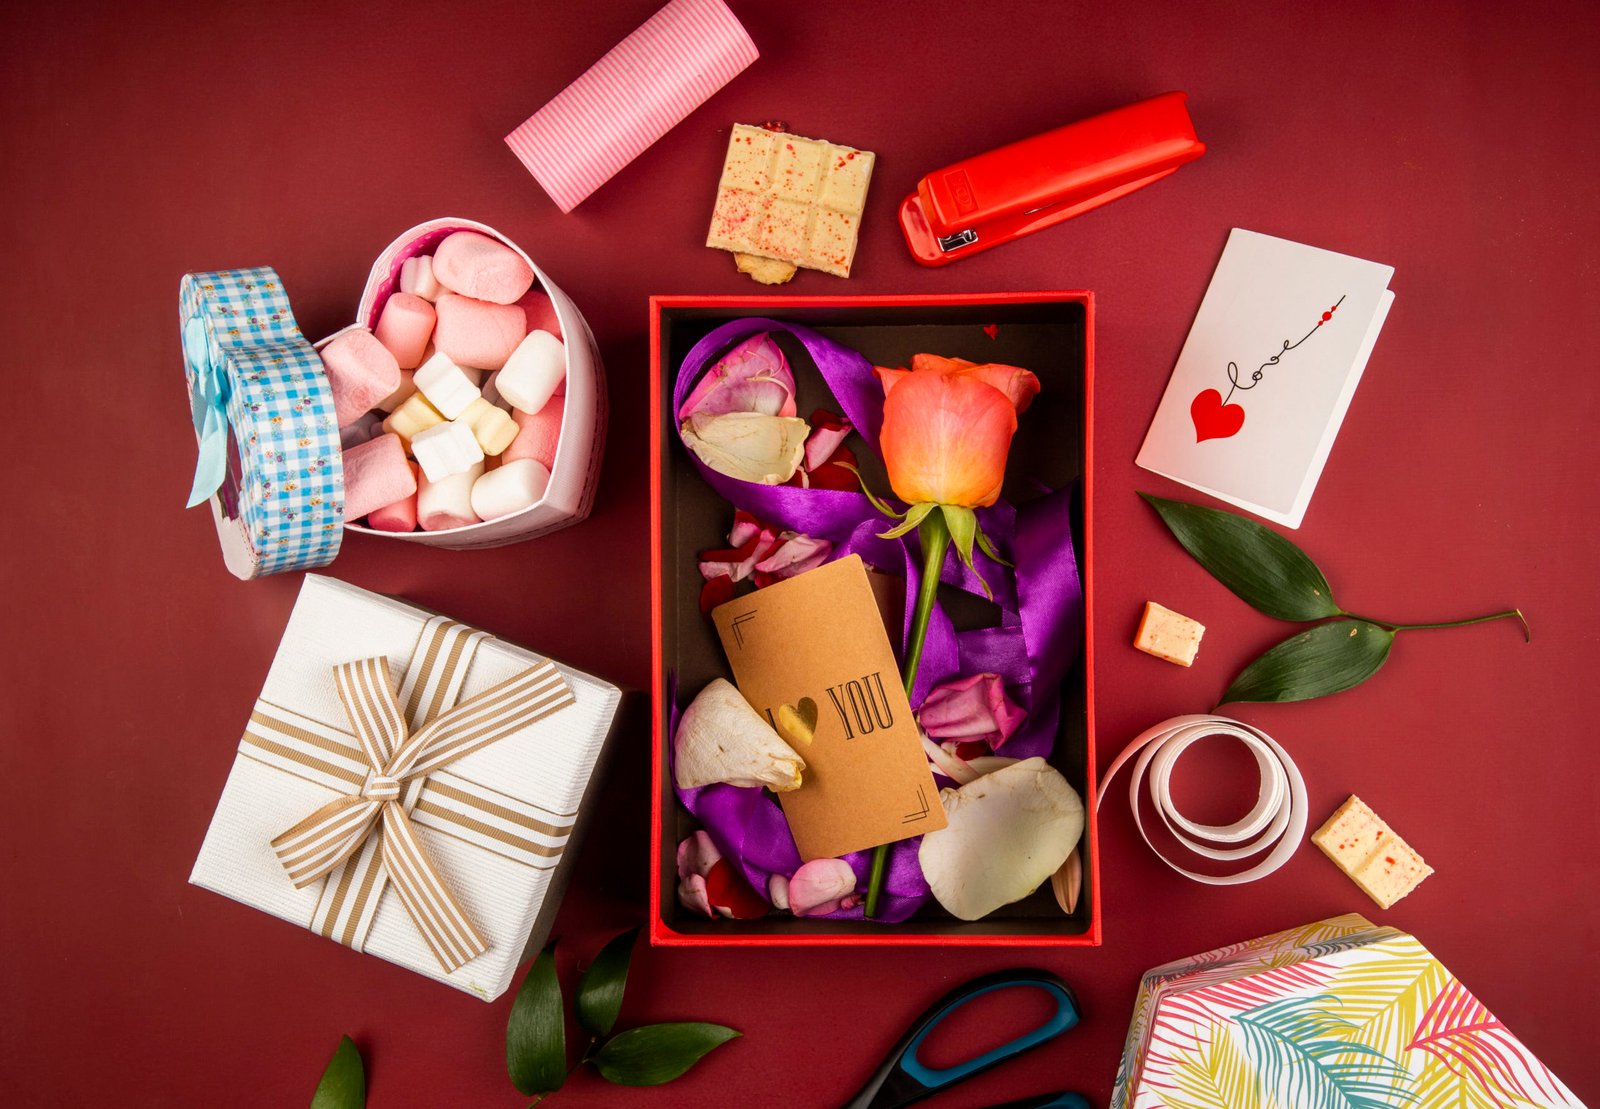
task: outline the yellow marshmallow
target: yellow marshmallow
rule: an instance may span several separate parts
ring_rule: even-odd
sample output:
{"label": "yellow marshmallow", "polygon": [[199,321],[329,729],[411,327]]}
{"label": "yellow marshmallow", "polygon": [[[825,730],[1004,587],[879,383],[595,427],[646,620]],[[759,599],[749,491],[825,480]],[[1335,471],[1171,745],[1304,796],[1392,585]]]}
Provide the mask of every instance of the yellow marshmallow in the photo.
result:
{"label": "yellow marshmallow", "polygon": [[469,427],[485,455],[492,457],[498,455],[508,448],[516,437],[519,429],[514,419],[505,411],[484,398],[480,397],[473,400],[456,419]]}
{"label": "yellow marshmallow", "polygon": [[410,441],[419,433],[444,421],[442,414],[429,403],[421,392],[415,392],[398,405],[382,423],[383,431],[398,434],[406,448],[410,451]]}

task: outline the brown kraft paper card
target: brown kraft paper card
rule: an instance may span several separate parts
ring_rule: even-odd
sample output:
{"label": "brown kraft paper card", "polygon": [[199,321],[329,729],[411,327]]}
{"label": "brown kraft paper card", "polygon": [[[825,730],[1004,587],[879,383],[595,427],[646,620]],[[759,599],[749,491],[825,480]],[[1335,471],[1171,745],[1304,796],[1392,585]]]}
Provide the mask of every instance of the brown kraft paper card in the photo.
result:
{"label": "brown kraft paper card", "polygon": [[719,606],[711,613],[742,694],[806,760],[801,788],[778,795],[803,860],[836,857],[943,828],[947,824],[867,572],[860,558],[852,555]]}

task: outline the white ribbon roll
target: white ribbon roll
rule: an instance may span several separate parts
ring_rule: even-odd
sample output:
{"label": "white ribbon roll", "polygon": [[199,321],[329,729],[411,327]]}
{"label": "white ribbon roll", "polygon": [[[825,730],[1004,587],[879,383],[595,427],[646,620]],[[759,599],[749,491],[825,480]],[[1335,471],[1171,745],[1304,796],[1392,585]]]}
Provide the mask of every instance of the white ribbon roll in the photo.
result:
{"label": "white ribbon roll", "polygon": [[[1241,884],[1263,878],[1283,866],[1298,848],[1307,828],[1307,797],[1303,778],[1292,758],[1275,740],[1257,728],[1223,716],[1195,714],[1172,718],[1145,731],[1127,746],[1111,764],[1102,782],[1106,787],[1126,762],[1134,761],[1128,796],[1136,825],[1147,846],[1172,869],[1196,882],[1221,886]],[[1181,815],[1171,797],[1170,784],[1172,768],[1187,749],[1204,739],[1230,737],[1244,744],[1255,757],[1260,775],[1258,798],[1253,810],[1234,824],[1222,826],[1199,824]],[[1234,875],[1214,876],[1193,872],[1179,865],[1151,841],[1140,814],[1139,785],[1148,770],[1150,800],[1170,833],[1188,850],[1203,858],[1220,861],[1243,859],[1272,846],[1272,851],[1259,863]],[[1102,804],[1107,791],[1103,788],[1099,799]]]}

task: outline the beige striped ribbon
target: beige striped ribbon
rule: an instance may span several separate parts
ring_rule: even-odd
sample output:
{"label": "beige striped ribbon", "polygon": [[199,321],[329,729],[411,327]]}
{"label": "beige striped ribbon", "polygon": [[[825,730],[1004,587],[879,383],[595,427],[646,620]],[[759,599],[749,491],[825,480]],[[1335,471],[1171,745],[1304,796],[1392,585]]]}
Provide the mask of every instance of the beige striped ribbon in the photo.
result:
{"label": "beige striped ribbon", "polygon": [[526,865],[545,868],[559,856],[575,814],[545,813],[526,803],[445,771],[444,767],[575,702],[571,686],[550,661],[544,661],[459,704],[455,703],[477,645],[487,634],[443,618],[429,619],[398,693],[393,687],[386,658],[370,658],[334,667],[334,680],[352,730],[344,731],[266,702],[259,702],[240,746],[243,754],[343,793],[273,840],[272,848],[297,888],[324,882],[310,927],[360,951],[388,881],[442,966],[450,972],[487,950],[487,942],[461,908],[415,832],[418,824],[451,834]]}

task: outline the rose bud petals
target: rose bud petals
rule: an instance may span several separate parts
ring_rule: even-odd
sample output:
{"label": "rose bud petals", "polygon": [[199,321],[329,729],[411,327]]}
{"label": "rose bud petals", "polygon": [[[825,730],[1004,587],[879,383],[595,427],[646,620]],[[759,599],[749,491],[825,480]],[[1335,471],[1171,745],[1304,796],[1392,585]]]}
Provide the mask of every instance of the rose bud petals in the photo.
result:
{"label": "rose bud petals", "polygon": [[802,865],[789,880],[788,894],[791,911],[797,916],[815,916],[824,915],[838,910],[843,900],[855,890],[856,878],[853,869],[841,859],[816,859]]}
{"label": "rose bud petals", "polygon": [[883,389],[885,397],[889,395],[893,388],[912,372],[902,368],[890,368],[874,366],[874,372]]}
{"label": "rose bud petals", "polygon": [[695,413],[683,422],[681,432],[684,443],[706,466],[717,472],[736,479],[764,485],[781,485],[793,476],[803,458],[804,444],[810,430],[805,421],[792,417],[773,416],[755,412],[731,412],[720,414]]}
{"label": "rose bud petals", "polygon": [[728,859],[724,858],[718,860],[705,875],[704,880],[708,900],[719,915],[735,919],[756,919],[766,916],[771,908],[751,887]]}
{"label": "rose bud petals", "polygon": [[[984,673],[938,685],[927,695],[915,716],[927,735],[937,740],[975,741],[985,743],[992,750],[998,750],[1020,727],[1027,714],[1006,696],[1002,680],[995,673]],[[957,751],[963,759],[976,756]]]}
{"label": "rose bud petals", "polygon": [[716,915],[708,899],[706,879],[698,874],[692,874],[680,880],[677,890],[678,899],[686,908],[714,919]]}
{"label": "rose bud petals", "polygon": [[734,347],[702,376],[678,413],[681,422],[697,415],[711,416],[729,413],[758,413],[769,416],[793,417],[796,413],[794,398],[795,385],[792,373],[782,352],[765,332],[751,337]]}
{"label": "rose bud petals", "polygon": [[999,498],[1011,441],[1017,427],[1016,411],[1006,395],[986,383],[959,375],[912,373],[899,380],[886,400],[880,445],[892,490],[906,504],[929,503],[977,508],[991,505]]}
{"label": "rose bud petals", "polygon": [[852,425],[843,417],[824,409],[818,408],[812,414],[810,420],[812,430],[806,442],[804,452],[804,464],[807,471],[813,470],[829,461],[853,430]]}

